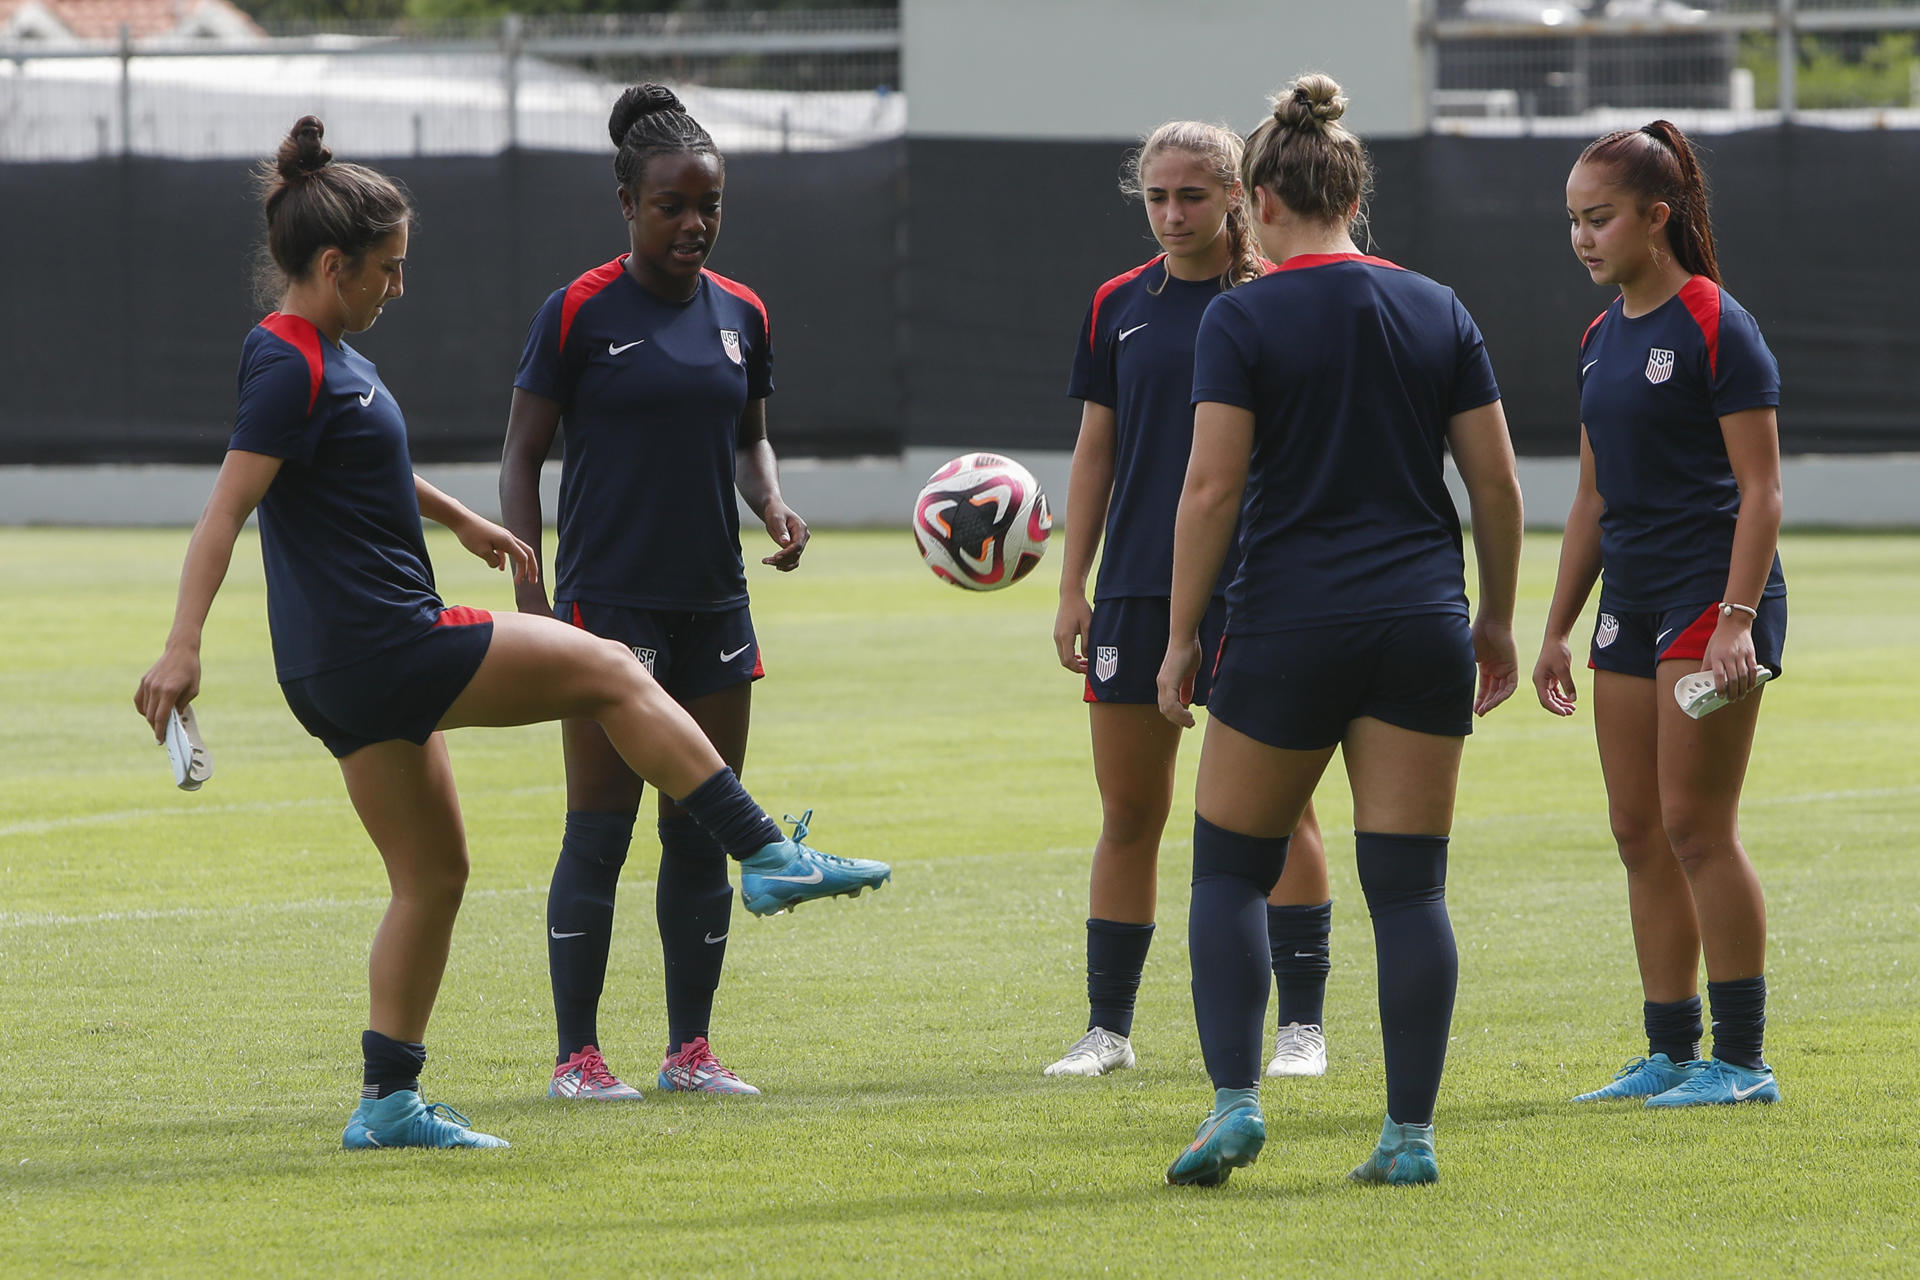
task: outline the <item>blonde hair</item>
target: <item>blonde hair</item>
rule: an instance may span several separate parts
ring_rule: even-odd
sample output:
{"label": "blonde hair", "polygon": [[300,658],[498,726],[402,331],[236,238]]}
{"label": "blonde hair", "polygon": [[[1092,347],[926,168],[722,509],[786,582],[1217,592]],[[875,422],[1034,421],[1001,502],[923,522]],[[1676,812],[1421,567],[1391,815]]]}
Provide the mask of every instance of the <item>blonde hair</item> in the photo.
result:
{"label": "blonde hair", "polygon": [[[1171,121],[1158,126],[1125,162],[1119,190],[1131,199],[1145,197],[1144,170],[1152,160],[1165,151],[1181,151],[1205,162],[1210,173],[1229,193],[1240,178],[1243,144],[1237,133],[1223,126],[1197,121]],[[1229,263],[1219,279],[1223,291],[1263,275],[1268,268],[1259,251],[1244,195],[1236,201],[1230,198],[1224,229],[1229,238]]]}
{"label": "blonde hair", "polygon": [[1343,223],[1365,221],[1364,205],[1374,186],[1372,168],[1360,139],[1338,123],[1349,104],[1338,83],[1323,73],[1305,73],[1291,82],[1271,99],[1272,114],[1247,138],[1242,163],[1242,182],[1248,192],[1262,186],[1301,217]]}

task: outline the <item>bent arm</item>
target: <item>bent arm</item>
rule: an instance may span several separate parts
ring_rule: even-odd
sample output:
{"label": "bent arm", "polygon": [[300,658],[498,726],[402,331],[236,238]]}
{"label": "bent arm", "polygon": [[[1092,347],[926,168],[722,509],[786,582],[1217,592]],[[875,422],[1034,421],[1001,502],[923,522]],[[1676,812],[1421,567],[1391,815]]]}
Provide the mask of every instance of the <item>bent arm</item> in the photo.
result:
{"label": "bent arm", "polygon": [[739,421],[735,465],[735,485],[741,497],[759,518],[780,550],[762,559],[762,563],[787,573],[797,567],[811,534],[804,519],[786,504],[779,485],[777,459],[767,434],[765,398],[749,399]]}
{"label": "bent arm", "polygon": [[[512,397],[499,477],[500,509],[504,526],[530,548],[537,568],[542,555],[543,516],[539,476],[557,433],[561,415],[559,402],[517,387]],[[550,613],[550,604],[545,587],[537,580],[516,583],[516,605],[521,612]]]}

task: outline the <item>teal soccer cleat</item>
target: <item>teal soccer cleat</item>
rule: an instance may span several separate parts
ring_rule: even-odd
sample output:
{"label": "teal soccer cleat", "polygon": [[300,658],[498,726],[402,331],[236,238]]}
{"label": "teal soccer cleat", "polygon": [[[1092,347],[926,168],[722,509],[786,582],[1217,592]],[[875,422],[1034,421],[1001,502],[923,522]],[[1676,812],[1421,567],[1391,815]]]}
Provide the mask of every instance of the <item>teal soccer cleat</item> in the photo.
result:
{"label": "teal soccer cleat", "polygon": [[1369,1158],[1348,1175],[1352,1181],[1382,1185],[1416,1185],[1437,1183],[1438,1177],[1432,1125],[1398,1124],[1389,1117],[1385,1120],[1378,1144]]}
{"label": "teal soccer cleat", "polygon": [[1747,1068],[1715,1058],[1700,1071],[1674,1087],[1647,1100],[1645,1106],[1662,1108],[1710,1105],[1727,1105],[1748,1102],[1772,1103],[1780,1100],[1780,1093],[1772,1069],[1764,1064],[1758,1069]]}
{"label": "teal soccer cleat", "polygon": [[1168,1184],[1212,1187],[1226,1184],[1232,1169],[1254,1164],[1265,1142],[1266,1128],[1255,1090],[1216,1090],[1215,1108],[1199,1125],[1195,1138],[1168,1169],[1165,1176]]}
{"label": "teal soccer cleat", "polygon": [[813,810],[809,809],[800,818],[786,817],[794,826],[793,838],[766,845],[742,861],[742,901],[751,914],[765,916],[788,910],[803,902],[835,896],[858,896],[865,889],[876,889],[889,880],[892,872],[887,863],[872,860],[844,858],[820,852],[804,844]]}
{"label": "teal soccer cleat", "polygon": [[443,1103],[425,1104],[417,1091],[403,1090],[378,1100],[362,1098],[343,1134],[343,1147],[354,1150],[408,1147],[447,1148],[506,1148],[511,1144],[499,1138],[474,1131],[466,1117]]}
{"label": "teal soccer cleat", "polygon": [[1706,1070],[1707,1063],[1696,1060],[1676,1064],[1666,1054],[1655,1054],[1650,1057],[1639,1057],[1631,1060],[1618,1071],[1611,1082],[1599,1089],[1576,1096],[1573,1102],[1588,1102],[1651,1097],[1668,1091]]}

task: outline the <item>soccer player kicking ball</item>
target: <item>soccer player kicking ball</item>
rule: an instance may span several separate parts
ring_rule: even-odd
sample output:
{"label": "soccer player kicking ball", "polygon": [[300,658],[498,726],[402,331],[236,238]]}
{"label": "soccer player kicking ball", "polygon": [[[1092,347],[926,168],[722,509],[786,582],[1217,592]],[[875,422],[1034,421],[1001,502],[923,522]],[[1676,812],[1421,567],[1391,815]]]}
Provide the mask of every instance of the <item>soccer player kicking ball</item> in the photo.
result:
{"label": "soccer player kicking ball", "polygon": [[[1373,920],[1388,1107],[1377,1148],[1350,1176],[1361,1182],[1411,1184],[1437,1180],[1432,1121],[1446,1052],[1458,965],[1444,893],[1458,768],[1472,718],[1501,704],[1518,684],[1511,624],[1521,538],[1521,498],[1498,390],[1477,327],[1450,289],[1357,250],[1350,233],[1371,177],[1362,143],[1337,123],[1347,103],[1330,77],[1308,74],[1287,87],[1247,143],[1242,172],[1262,246],[1278,269],[1211,301],[1195,341],[1193,450],[1177,514],[1168,645],[1158,679],[1159,707],[1177,725],[1194,723],[1186,703],[1205,657],[1198,631],[1244,504],[1243,561],[1232,583],[1198,776],[1189,936],[1195,1013],[1215,1106],[1165,1175],[1173,1183],[1216,1186],[1257,1157],[1266,1136],[1257,1090],[1267,971],[1264,900],[1285,868],[1291,834],[1337,745],[1353,788],[1359,879]],[[1470,496],[1482,601],[1469,624],[1460,526],[1444,480],[1443,455],[1451,450]]]}
{"label": "soccer player kicking ball", "polygon": [[516,725],[568,717],[598,723],[632,770],[675,798],[741,867],[745,896],[774,908],[838,889],[839,861],[781,835],[691,719],[624,648],[549,619],[444,605],[436,591],[420,522],[424,514],[448,526],[471,553],[524,577],[537,571],[531,547],[413,475],[403,416],[372,364],[342,340],[373,325],[386,303],[401,297],[412,210],[402,190],[375,170],[332,162],[319,119],[303,117],[261,174],[277,308],[245,339],[236,426],[213,492],[189,542],[172,628],[162,656],[142,678],[134,703],[158,735],[173,709],[199,692],[201,631],[244,521],[258,508],[276,672],[294,716],[338,758],[349,796],[387,868],[393,896],[373,941],[362,1095],[342,1137],[345,1147],[505,1147],[448,1106],[421,1098],[424,1040],[467,876],[468,850],[442,730],[471,725]]}
{"label": "soccer player kicking ball", "polygon": [[[1089,1010],[1086,1033],[1044,1071],[1047,1076],[1098,1076],[1136,1063],[1131,1036],[1135,1001],[1155,923],[1159,846],[1171,804],[1180,731],[1159,715],[1154,681],[1164,646],[1172,568],[1173,522],[1194,431],[1191,403],[1194,339],[1204,313],[1214,298],[1271,270],[1254,238],[1239,177],[1242,140],[1218,125],[1176,120],[1156,128],[1130,163],[1122,191],[1141,198],[1162,254],[1098,287],[1077,338],[1070,394],[1084,402],[1073,464],[1055,643],[1061,665],[1084,677],[1103,821],[1093,856],[1086,951]],[[1329,963],[1331,905],[1321,833],[1310,803],[1293,835],[1287,866],[1267,906],[1267,937],[1281,1004],[1269,1076],[1318,1076],[1327,1068],[1322,1014]],[[1224,594],[1239,557],[1230,553],[1200,623],[1207,658],[1196,678],[1193,704],[1205,705],[1226,610]],[[1093,606],[1087,600],[1087,581],[1104,528],[1105,544]]]}
{"label": "soccer player kicking ball", "polygon": [[[1657,121],[1641,129],[1608,134],[1587,146],[1569,176],[1565,193],[1573,249],[1595,283],[1616,286],[1620,294],[1588,328],[1580,346],[1581,466],[1533,685],[1544,708],[1566,717],[1576,709],[1569,638],[1597,577],[1603,581],[1588,665],[1594,669],[1594,720],[1614,837],[1625,869],[1648,1048],[1580,1102],[1638,1098],[1657,1108],[1779,1100],[1779,1088],[1763,1056],[1766,922],[1762,891],[1738,834],[1738,808],[1761,703],[1760,680],[1779,675],[1787,625],[1786,587],[1776,547],[1782,509],[1777,417],[1779,371],[1754,319],[1720,286],[1704,178],[1689,142],[1672,123]],[[1698,719],[1683,712],[1672,693],[1680,679],[1710,673],[1714,691],[1732,704]],[[1712,1058],[1701,1059],[1702,1016],[1698,973],[1703,950],[1713,1025]]]}

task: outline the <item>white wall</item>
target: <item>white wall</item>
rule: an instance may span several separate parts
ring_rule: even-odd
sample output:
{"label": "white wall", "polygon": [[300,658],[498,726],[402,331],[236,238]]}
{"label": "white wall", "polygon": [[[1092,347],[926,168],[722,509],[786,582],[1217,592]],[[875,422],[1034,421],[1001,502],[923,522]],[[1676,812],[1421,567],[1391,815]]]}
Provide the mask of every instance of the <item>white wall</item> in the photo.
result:
{"label": "white wall", "polygon": [[909,102],[908,132],[914,136],[1108,140],[1135,139],[1169,118],[1196,118],[1224,122],[1244,132],[1263,118],[1267,96],[1302,70],[1324,70],[1340,82],[1353,101],[1345,122],[1355,131],[1373,137],[1404,135],[1417,130],[1420,68],[1415,42],[1416,0],[902,0],[903,83]]}

